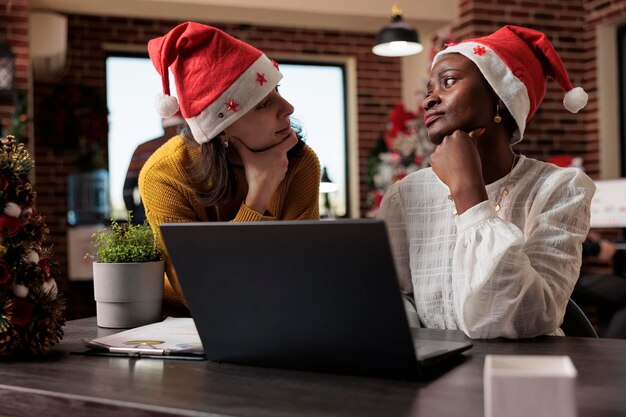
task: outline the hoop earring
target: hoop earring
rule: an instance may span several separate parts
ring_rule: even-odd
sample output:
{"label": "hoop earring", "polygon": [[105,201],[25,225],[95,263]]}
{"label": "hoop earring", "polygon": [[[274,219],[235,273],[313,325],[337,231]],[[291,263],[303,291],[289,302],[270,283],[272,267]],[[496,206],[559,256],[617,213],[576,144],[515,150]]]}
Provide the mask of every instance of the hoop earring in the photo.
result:
{"label": "hoop earring", "polygon": [[500,115],[499,114],[499,103],[497,103],[496,110],[496,114],[493,119],[495,123],[501,123],[502,119]]}

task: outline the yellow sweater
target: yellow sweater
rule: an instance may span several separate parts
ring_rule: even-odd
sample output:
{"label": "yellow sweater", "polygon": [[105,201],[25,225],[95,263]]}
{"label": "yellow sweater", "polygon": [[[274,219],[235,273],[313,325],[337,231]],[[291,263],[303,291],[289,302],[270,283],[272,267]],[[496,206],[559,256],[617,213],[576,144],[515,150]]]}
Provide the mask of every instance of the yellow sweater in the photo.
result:
{"label": "yellow sweater", "polygon": [[269,204],[268,211],[272,216],[264,215],[253,210],[243,204],[248,189],[244,168],[240,166],[233,166],[237,185],[237,195],[234,202],[226,205],[204,206],[199,203],[190,184],[188,168],[199,156],[199,147],[189,147],[181,136],[175,136],[157,150],[147,161],[140,173],[139,186],[147,218],[157,239],[157,244],[165,255],[166,276],[165,281],[165,304],[175,309],[186,303],[177,277],[165,248],[158,226],[162,223],[181,222],[231,221],[235,222],[278,220],[319,219],[319,196],[320,166],[316,155],[310,147],[305,145],[302,156],[291,158],[284,180],[280,183]]}

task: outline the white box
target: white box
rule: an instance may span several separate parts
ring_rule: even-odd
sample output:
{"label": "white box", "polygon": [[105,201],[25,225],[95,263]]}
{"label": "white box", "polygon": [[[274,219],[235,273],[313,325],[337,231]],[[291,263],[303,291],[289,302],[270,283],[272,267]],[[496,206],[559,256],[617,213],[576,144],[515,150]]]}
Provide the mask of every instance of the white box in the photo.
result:
{"label": "white box", "polygon": [[577,372],[569,356],[509,355],[487,355],[485,360],[484,373],[484,404],[486,417],[575,417],[577,414],[575,392],[575,383]]}

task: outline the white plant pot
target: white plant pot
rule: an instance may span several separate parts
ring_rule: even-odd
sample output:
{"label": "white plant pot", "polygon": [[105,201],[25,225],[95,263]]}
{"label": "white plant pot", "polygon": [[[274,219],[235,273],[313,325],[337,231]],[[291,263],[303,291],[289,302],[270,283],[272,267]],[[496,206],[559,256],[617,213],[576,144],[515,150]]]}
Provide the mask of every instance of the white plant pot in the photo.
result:
{"label": "white plant pot", "polygon": [[164,261],[133,263],[93,263],[94,297],[96,302],[97,322],[98,327],[115,328],[128,328],[140,326],[161,320],[164,272]]}

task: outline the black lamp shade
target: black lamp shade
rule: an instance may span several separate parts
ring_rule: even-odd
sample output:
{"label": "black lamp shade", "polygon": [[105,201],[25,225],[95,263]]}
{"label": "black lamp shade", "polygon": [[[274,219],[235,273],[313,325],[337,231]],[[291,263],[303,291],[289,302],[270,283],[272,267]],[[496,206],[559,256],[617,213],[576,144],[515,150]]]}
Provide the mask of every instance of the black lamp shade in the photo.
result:
{"label": "black lamp shade", "polygon": [[0,46],[0,96],[5,97],[12,97],[15,92],[15,56],[8,45],[3,43]]}
{"label": "black lamp shade", "polygon": [[380,56],[394,57],[405,56],[416,54],[422,51],[423,47],[420,42],[418,33],[414,28],[403,21],[402,16],[396,15],[392,17],[392,22],[381,30],[377,35],[375,45],[372,49],[373,53]]}

